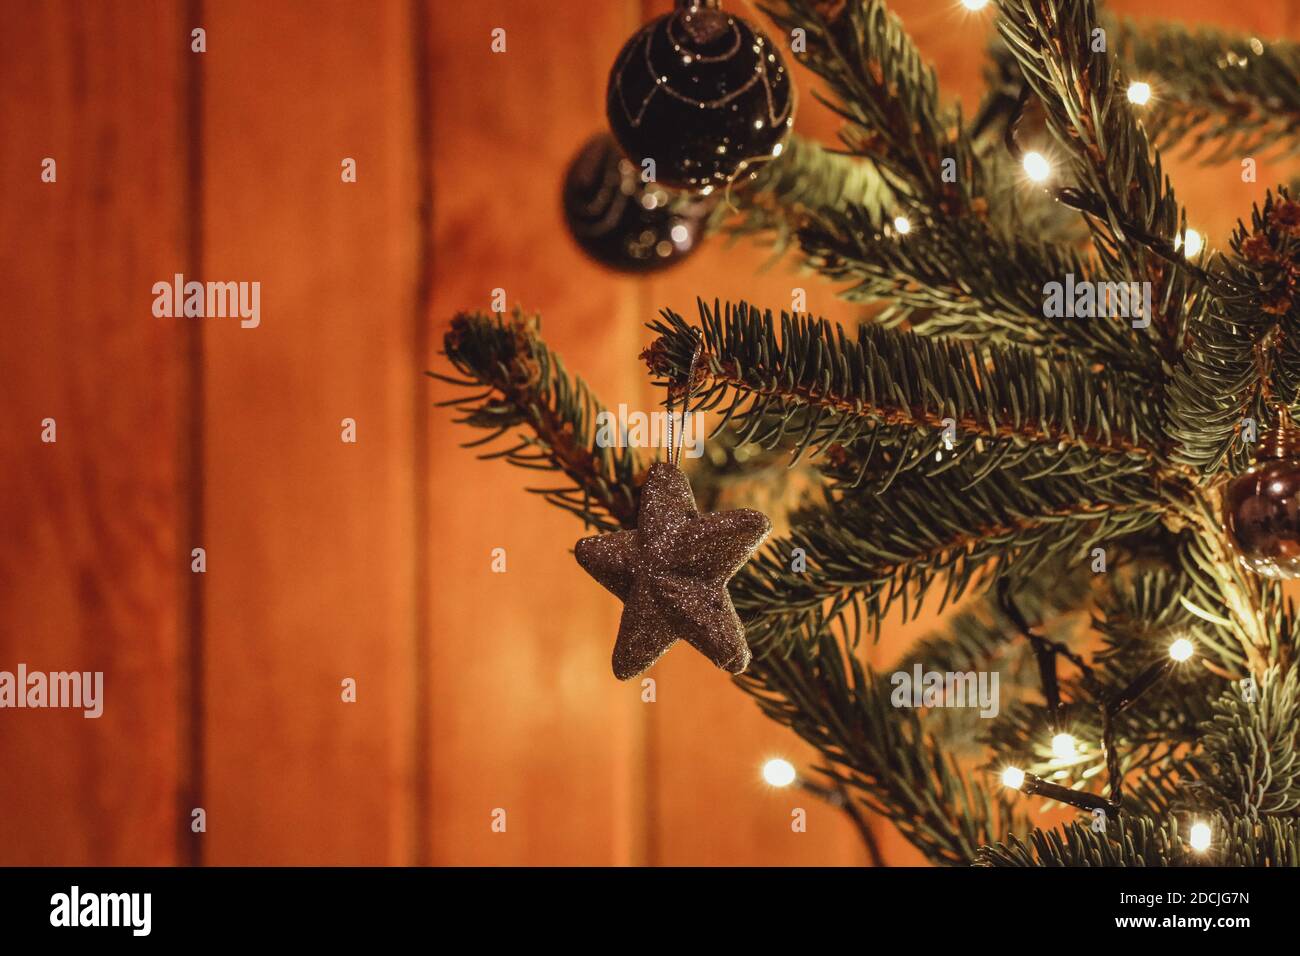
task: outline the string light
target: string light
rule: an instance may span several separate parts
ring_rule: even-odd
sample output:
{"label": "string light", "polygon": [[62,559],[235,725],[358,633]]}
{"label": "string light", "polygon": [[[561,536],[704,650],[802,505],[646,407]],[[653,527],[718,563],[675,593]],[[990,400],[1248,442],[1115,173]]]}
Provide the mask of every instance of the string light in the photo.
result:
{"label": "string light", "polygon": [[1033,182],[1044,182],[1051,176],[1051,167],[1047,159],[1040,153],[1036,151],[1031,151],[1024,154],[1022,162],[1025,173]]}
{"label": "string light", "polygon": [[1077,740],[1069,733],[1062,732],[1057,734],[1052,738],[1051,747],[1054,755],[1059,759],[1065,760],[1073,758],[1077,751]]}
{"label": "string light", "polygon": [[911,227],[909,220],[902,216],[898,216],[893,221],[894,228],[899,234],[904,235],[909,234]]}
{"label": "string light", "polygon": [[1202,853],[1210,847],[1212,840],[1212,831],[1210,825],[1202,821],[1196,821],[1190,829],[1190,844],[1195,852]]}
{"label": "string light", "polygon": [[[1116,752],[1113,734],[1114,718],[1194,654],[1195,646],[1188,637],[1178,637],[1170,643],[1169,652],[1150,663],[1126,686],[1100,698],[1101,751],[1106,760],[1106,769],[1110,784],[1108,797],[1055,784],[1015,767],[1006,767],[1001,774],[1002,785],[1028,795],[1039,795],[1079,809],[1094,811],[1100,809],[1109,817],[1120,812],[1122,769]],[[1038,660],[1044,695],[1055,726],[1059,727],[1060,704],[1056,665],[1057,654],[1063,654],[1081,669],[1086,685],[1099,687],[1090,667],[1066,648],[1034,633],[1018,608],[1005,579],[998,586],[999,604],[1015,626],[1032,644]],[[1077,755],[1078,743],[1072,735],[1059,730],[1051,739],[1052,752],[1061,760],[1069,759]]]}
{"label": "string light", "polygon": [[1009,788],[1030,795],[1037,795],[1085,810],[1104,809],[1107,813],[1118,812],[1118,805],[1098,795],[1080,790],[1076,790],[1052,783],[1031,773],[1027,773],[1015,767],[1008,767],[1003,770],[1001,777],[1002,783]]}
{"label": "string light", "polygon": [[1197,230],[1188,228],[1181,242],[1185,256],[1191,258],[1197,256],[1202,250],[1204,243],[1202,236]]}
{"label": "string light", "polygon": [[1112,696],[1105,707],[1112,717],[1125,710],[1152,687],[1165,677],[1180,663],[1186,662],[1194,655],[1195,647],[1191,640],[1185,637],[1179,637],[1171,643],[1167,656],[1154,661],[1145,668],[1125,687]]}
{"label": "string light", "polygon": [[973,12],[983,9],[987,4],[988,0],[961,0],[962,6],[966,9]]}
{"label": "string light", "polygon": [[[1184,237],[1176,236],[1171,250],[1169,240],[1162,236],[1153,236],[1138,223],[1109,208],[1101,196],[1080,188],[1051,186],[1050,193],[1054,199],[1064,205],[1103,220],[1110,219],[1129,236],[1140,241],[1162,259],[1172,261]],[[1037,153],[1022,154],[1015,140],[1015,130],[1025,114],[1026,107],[1031,99],[1031,87],[1026,83],[1021,85],[1021,90],[1007,125],[1005,138],[1008,151],[1023,162],[1028,178],[1037,182],[1051,174],[1051,168],[1045,157]],[[1213,284],[1219,280],[1194,263],[1188,262],[1183,266],[1203,280]],[[1203,244],[1198,233],[1194,238],[1188,230],[1189,251],[1184,258],[1189,258],[1199,253]]]}
{"label": "string light", "polygon": [[762,777],[769,786],[780,788],[788,786],[794,782],[797,776],[795,768],[789,761],[781,758],[774,758],[765,762],[762,768]]}
{"label": "string light", "polygon": [[1127,91],[1127,97],[1130,103],[1137,105],[1146,105],[1149,101],[1151,97],[1151,88],[1149,84],[1141,81],[1135,81],[1129,84]]}

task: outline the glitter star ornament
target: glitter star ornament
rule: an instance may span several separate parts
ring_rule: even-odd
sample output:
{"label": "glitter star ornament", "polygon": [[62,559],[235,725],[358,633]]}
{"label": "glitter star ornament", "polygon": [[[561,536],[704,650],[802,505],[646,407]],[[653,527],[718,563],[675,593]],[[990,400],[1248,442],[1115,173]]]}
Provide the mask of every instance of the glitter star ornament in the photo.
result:
{"label": "glitter star ornament", "polygon": [[578,562],[597,581],[623,601],[624,608],[612,660],[615,677],[624,681],[647,671],[677,640],[685,640],[724,670],[734,674],[743,673],[751,658],[742,625],[727,591],[727,584],[770,533],[770,521],[762,512],[746,509],[700,515],[687,477],[674,464],[659,461],[652,466],[641,492],[637,529],[584,538],[574,547]]}

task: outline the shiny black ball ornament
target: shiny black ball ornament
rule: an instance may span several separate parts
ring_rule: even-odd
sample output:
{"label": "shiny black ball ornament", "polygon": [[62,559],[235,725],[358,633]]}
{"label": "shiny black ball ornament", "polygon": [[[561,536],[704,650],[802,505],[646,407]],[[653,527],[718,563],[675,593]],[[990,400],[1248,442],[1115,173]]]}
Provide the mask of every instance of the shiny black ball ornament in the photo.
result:
{"label": "shiny black ball ornament", "polygon": [[1229,482],[1224,491],[1224,523],[1228,538],[1241,563],[1250,570],[1263,576],[1278,579],[1300,578],[1300,440],[1294,431],[1287,429],[1262,436],[1260,452],[1256,464]]}
{"label": "shiny black ball ornament", "polygon": [[794,121],[795,92],[780,51],[766,35],[741,18],[725,13],[712,0],[681,0],[676,10],[647,24],[625,44],[611,71],[607,92],[607,114],[610,127],[627,156],[639,166],[652,159],[654,180],[673,187],[707,191],[726,184],[780,153]]}
{"label": "shiny black ball ornament", "polygon": [[705,222],[717,199],[671,191],[661,185],[644,181],[638,168],[622,154],[613,137],[604,132],[588,140],[571,163],[566,174],[563,191],[563,208],[569,231],[584,252],[601,265],[624,273],[650,273],[682,261],[693,252],[704,233]]}

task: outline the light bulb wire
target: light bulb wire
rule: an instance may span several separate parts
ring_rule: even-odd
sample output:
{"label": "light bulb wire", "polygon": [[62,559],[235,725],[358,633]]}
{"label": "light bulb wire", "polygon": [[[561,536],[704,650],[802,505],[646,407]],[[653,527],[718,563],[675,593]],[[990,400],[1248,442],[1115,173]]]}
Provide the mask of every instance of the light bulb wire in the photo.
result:
{"label": "light bulb wire", "polygon": [[1108,793],[1106,797],[1051,784],[1029,773],[1019,789],[1026,794],[1037,794],[1085,810],[1101,809],[1118,814],[1121,807],[1123,772],[1118,750],[1115,743],[1115,719],[1149,690],[1175,670],[1176,662],[1167,655],[1145,668],[1123,688],[1110,692],[1100,683],[1084,660],[1064,645],[1047,639],[1033,631],[1011,594],[1009,579],[1001,578],[996,586],[999,606],[1018,632],[1029,641],[1037,659],[1042,687],[1048,710],[1053,734],[1062,732],[1062,710],[1056,658],[1063,655],[1080,669],[1084,685],[1096,700],[1101,723],[1101,745],[1106,767]]}

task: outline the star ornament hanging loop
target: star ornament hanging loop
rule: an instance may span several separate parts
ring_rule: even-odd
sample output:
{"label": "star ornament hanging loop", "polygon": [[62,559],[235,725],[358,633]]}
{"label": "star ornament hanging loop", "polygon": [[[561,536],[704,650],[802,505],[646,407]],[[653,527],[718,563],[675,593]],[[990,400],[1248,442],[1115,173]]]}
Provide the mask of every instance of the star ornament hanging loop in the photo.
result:
{"label": "star ornament hanging loop", "polygon": [[[670,427],[667,460],[653,464],[642,487],[636,529],[589,537],[576,542],[575,555],[582,568],[625,604],[612,659],[614,675],[624,681],[646,672],[677,640],[685,640],[726,672],[743,673],[752,657],[726,585],[768,536],[772,527],[767,516],[750,508],[700,515],[688,479],[678,466],[681,448],[674,448]],[[692,383],[700,350],[698,344],[686,382]],[[683,423],[689,407],[689,393],[683,400]],[[669,422],[673,417],[670,388]]]}

